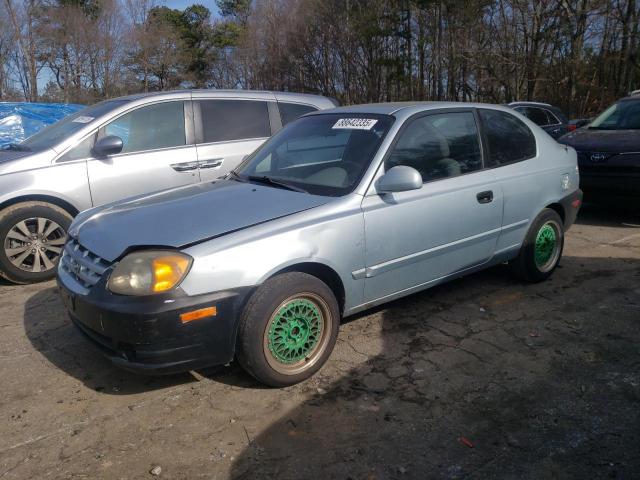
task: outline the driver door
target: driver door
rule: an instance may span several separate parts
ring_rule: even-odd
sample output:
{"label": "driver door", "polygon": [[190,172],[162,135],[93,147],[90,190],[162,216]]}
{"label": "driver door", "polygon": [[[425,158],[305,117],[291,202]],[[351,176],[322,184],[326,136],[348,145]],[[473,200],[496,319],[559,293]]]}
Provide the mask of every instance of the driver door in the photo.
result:
{"label": "driver door", "polygon": [[[115,135],[121,138],[124,146],[121,153],[104,158],[89,158],[87,162],[89,181],[93,205],[96,206],[137,195],[199,182],[200,180],[195,146],[188,138],[191,128],[185,120],[186,101],[169,101],[147,105],[125,113],[100,128],[97,133],[97,139],[110,135]],[[191,122],[191,117],[187,115],[186,120]]]}
{"label": "driver door", "polygon": [[397,165],[411,166],[421,173],[424,183],[421,189],[396,193],[377,194],[374,185],[361,204],[364,212],[366,246],[365,301],[369,302],[426,285],[452,274],[485,263],[493,256],[502,221],[503,195],[492,171],[483,169],[481,142],[473,110],[457,110],[444,113],[428,114],[409,120],[400,132],[385,161],[385,171]]}

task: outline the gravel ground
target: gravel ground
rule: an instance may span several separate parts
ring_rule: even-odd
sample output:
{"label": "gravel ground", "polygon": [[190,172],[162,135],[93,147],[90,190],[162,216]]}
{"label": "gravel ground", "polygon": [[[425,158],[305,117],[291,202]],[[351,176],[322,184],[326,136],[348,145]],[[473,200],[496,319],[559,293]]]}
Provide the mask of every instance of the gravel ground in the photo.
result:
{"label": "gravel ground", "polygon": [[640,478],[640,216],[637,209],[624,213],[587,207],[568,234],[563,262],[550,281],[535,285],[519,284],[501,266],[409,297],[346,320],[331,360],[317,376],[302,385],[280,390],[262,388],[234,365],[169,377],[141,377],[115,369],[75,331],[67,320],[53,283],[27,286],[0,285],[0,478],[189,478],[366,479],[421,478],[533,479],[552,478]]}

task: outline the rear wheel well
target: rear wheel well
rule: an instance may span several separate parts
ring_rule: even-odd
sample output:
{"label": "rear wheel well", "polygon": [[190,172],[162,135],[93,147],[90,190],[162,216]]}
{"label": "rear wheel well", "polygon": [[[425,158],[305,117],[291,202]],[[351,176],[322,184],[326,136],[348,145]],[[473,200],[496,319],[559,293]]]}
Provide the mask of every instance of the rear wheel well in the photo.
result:
{"label": "rear wheel well", "polygon": [[564,226],[565,220],[565,215],[564,207],[559,203],[553,203],[545,207],[555,211],[560,217],[562,221],[562,222]]}
{"label": "rear wheel well", "polygon": [[331,289],[335,296],[338,303],[341,316],[344,310],[345,298],[345,292],[343,283],[339,275],[332,268],[320,263],[310,262],[306,262],[293,265],[285,268],[273,275],[290,272],[299,272],[311,275],[321,280]]}
{"label": "rear wheel well", "polygon": [[10,206],[25,202],[38,201],[48,203],[59,207],[64,210],[74,218],[79,213],[78,209],[69,203],[59,198],[46,195],[25,195],[27,196],[16,197],[6,201],[0,205],[0,212]]}

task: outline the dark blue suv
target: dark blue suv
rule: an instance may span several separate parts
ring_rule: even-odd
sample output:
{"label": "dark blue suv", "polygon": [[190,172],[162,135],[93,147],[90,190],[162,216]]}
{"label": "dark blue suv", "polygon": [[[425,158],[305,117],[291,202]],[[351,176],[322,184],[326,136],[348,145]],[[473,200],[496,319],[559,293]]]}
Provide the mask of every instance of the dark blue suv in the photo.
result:
{"label": "dark blue suv", "polygon": [[558,142],[571,146],[577,151],[582,189],[593,193],[604,192],[613,192],[628,195],[640,196],[640,94],[621,99],[613,104],[591,122],[587,127],[576,130],[562,137]]}

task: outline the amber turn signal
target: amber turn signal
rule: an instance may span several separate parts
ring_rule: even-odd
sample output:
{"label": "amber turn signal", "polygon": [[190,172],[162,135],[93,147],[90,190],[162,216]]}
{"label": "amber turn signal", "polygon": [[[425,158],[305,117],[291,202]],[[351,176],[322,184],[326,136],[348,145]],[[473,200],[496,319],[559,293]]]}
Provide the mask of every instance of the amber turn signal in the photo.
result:
{"label": "amber turn signal", "polygon": [[188,312],[186,312],[180,315],[180,319],[182,323],[186,323],[197,320],[210,317],[217,315],[217,308],[214,306]]}
{"label": "amber turn signal", "polygon": [[157,293],[172,289],[183,277],[189,266],[189,259],[181,255],[175,255],[171,254],[158,257],[153,260],[152,265],[154,276],[153,291]]}

